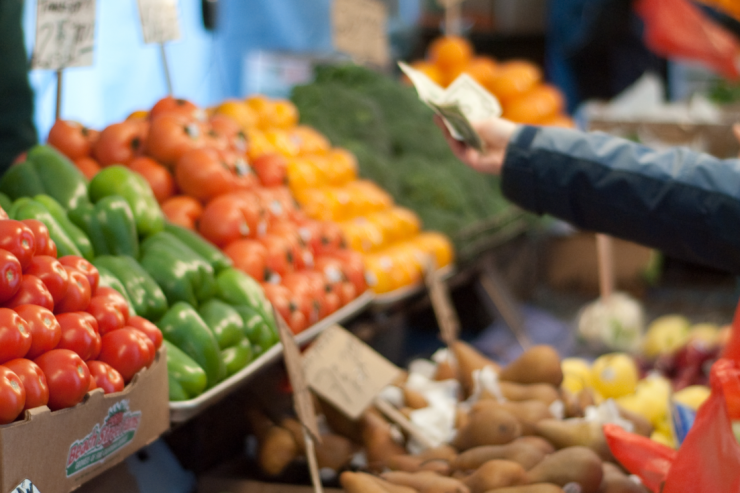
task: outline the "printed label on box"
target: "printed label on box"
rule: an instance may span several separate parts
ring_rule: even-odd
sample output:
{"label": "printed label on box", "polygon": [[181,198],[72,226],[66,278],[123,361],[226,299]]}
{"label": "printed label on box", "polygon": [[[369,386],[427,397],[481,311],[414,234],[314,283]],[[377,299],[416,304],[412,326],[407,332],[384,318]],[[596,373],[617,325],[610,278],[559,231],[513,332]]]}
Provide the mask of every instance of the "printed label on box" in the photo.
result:
{"label": "printed label on box", "polygon": [[132,441],[141,421],[141,411],[130,412],[129,400],[125,399],[118,402],[109,408],[108,413],[102,424],[95,424],[90,434],[83,438],[74,442],[70,447],[66,467],[66,476],[69,477],[95,464],[103,461],[107,457],[119,450]]}
{"label": "printed label on box", "polygon": [[27,479],[20,484],[9,493],[40,493],[39,489],[29,480]]}

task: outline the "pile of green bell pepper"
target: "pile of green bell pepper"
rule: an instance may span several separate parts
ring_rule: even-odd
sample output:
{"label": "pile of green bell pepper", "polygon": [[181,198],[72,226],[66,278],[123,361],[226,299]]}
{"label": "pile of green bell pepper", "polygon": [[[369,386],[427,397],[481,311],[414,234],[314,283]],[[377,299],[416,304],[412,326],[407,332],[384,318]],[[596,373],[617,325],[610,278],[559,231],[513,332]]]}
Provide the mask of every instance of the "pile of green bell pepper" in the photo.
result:
{"label": "pile of green bell pepper", "polygon": [[103,198],[94,205],[90,204],[84,204],[68,213],[69,217],[73,223],[86,233],[93,247],[95,256],[106,255],[127,255],[137,259],[139,255],[139,240],[133,213],[127,201],[118,195],[111,195]]}

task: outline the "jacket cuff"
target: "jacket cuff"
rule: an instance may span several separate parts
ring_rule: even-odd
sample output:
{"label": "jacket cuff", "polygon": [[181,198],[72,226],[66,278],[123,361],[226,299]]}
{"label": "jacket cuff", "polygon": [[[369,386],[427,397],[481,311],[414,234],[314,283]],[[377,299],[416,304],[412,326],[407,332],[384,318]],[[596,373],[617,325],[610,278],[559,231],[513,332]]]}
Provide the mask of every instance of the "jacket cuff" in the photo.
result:
{"label": "jacket cuff", "polygon": [[527,210],[542,214],[537,202],[536,185],[536,175],[532,167],[532,144],[540,129],[539,127],[523,125],[519,128],[512,138],[507,148],[501,174],[501,186],[503,195],[509,200]]}

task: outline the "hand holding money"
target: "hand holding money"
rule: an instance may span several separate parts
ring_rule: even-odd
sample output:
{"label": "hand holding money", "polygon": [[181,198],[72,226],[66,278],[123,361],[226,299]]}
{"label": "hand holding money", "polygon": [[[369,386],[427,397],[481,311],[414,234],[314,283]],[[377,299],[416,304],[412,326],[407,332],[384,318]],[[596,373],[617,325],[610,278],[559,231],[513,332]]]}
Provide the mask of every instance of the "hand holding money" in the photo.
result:
{"label": "hand holding money", "polygon": [[442,130],[451,149],[458,159],[477,171],[484,173],[499,175],[501,172],[508,144],[518,127],[515,123],[496,117],[491,117],[486,120],[472,124],[473,129],[484,144],[486,151],[480,151],[459,140],[452,136],[442,117],[437,115],[434,120]]}

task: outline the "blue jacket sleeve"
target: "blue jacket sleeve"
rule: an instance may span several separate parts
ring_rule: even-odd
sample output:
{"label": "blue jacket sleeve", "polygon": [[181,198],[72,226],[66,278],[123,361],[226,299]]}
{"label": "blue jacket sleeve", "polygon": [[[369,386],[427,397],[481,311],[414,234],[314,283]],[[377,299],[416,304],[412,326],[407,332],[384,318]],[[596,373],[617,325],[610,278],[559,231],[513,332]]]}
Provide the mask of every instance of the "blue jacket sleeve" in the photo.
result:
{"label": "blue jacket sleeve", "polygon": [[674,257],[740,274],[740,159],[721,160],[680,147],[660,152],[638,144],[601,133],[584,134],[573,130],[524,126],[518,130],[508,148],[502,174],[502,189],[506,198],[537,214],[550,214],[583,229],[603,232],[659,249]]}

